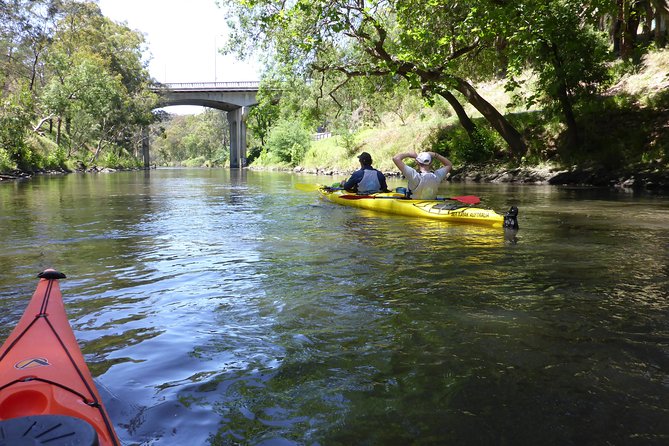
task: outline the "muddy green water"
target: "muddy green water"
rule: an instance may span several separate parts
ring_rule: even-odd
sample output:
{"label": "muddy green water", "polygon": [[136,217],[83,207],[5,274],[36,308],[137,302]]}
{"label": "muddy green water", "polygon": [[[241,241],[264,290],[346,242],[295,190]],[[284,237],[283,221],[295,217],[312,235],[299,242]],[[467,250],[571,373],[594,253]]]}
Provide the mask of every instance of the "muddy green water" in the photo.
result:
{"label": "muddy green water", "polygon": [[43,269],[51,266],[69,275],[60,283],[71,321],[119,435],[125,445],[545,445],[669,445],[669,197],[610,190],[540,186],[449,184],[442,191],[452,195],[474,194],[499,211],[515,204],[520,208],[520,231],[515,235],[496,229],[387,216],[319,201],[315,194],[297,190],[295,183],[333,182],[341,178],[220,170],[161,170],[142,172],[68,176],[0,184],[0,338],[4,340],[21,315]]}

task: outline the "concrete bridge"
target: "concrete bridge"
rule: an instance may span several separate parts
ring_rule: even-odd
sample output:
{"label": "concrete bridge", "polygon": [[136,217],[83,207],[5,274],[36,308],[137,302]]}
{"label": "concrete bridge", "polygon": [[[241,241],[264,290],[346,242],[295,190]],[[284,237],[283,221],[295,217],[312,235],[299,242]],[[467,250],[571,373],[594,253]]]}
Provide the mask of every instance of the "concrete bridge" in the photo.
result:
{"label": "concrete bridge", "polygon": [[[227,112],[227,117],[230,128],[230,168],[237,168],[246,167],[246,118],[250,107],[257,104],[256,96],[259,85],[259,81],[243,81],[241,82],[212,82],[190,83],[171,83],[161,84],[153,89],[160,97],[159,107],[178,105],[189,105],[209,107]],[[145,141],[144,156],[145,165],[148,166],[148,139],[144,137]]]}

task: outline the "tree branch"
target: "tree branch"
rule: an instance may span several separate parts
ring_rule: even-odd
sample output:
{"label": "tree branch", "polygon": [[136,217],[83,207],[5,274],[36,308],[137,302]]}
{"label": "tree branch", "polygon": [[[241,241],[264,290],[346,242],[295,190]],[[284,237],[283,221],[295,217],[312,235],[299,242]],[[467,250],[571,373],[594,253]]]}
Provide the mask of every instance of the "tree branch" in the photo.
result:
{"label": "tree branch", "polygon": [[50,114],[46,117],[41,120],[33,129],[33,132],[38,133],[39,130],[44,123],[49,120],[54,116],[53,112],[52,114]]}

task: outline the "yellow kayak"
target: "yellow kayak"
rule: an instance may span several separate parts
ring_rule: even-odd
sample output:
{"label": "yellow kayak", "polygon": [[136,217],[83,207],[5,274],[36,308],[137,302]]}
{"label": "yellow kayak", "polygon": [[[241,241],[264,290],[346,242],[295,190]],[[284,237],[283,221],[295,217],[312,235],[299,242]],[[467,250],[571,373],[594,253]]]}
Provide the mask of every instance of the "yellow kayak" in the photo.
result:
{"label": "yellow kayak", "polygon": [[351,192],[331,188],[327,186],[321,186],[318,190],[322,198],[338,204],[386,213],[415,217],[419,217],[451,222],[489,225],[495,227],[518,229],[517,217],[518,209],[514,206],[505,214],[498,213],[494,210],[473,205],[480,201],[477,197],[467,196],[433,200],[415,200],[405,198],[403,194],[394,192],[365,195],[357,195]]}

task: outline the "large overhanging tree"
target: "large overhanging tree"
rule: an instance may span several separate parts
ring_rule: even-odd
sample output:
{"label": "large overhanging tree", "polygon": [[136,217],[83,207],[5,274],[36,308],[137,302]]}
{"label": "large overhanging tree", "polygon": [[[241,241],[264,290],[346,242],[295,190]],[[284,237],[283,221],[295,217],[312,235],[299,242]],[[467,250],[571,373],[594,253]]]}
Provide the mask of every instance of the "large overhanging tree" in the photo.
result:
{"label": "large overhanging tree", "polygon": [[308,76],[339,76],[343,74],[345,79],[361,76],[403,77],[411,88],[419,88],[426,97],[442,96],[453,106],[462,124],[470,134],[477,130],[452,92],[457,90],[476,109],[505,140],[514,156],[522,156],[526,151],[526,146],[520,134],[499,111],[483,98],[470,83],[477,75],[462,68],[471,65],[469,57],[494,46],[498,17],[503,15],[507,2],[490,0],[471,1],[466,3],[441,0],[297,0],[293,1],[271,0],[221,0],[220,3],[228,7],[236,20],[229,23],[233,31],[230,47],[243,56],[251,50],[269,52],[279,62],[292,67],[298,73]]}

